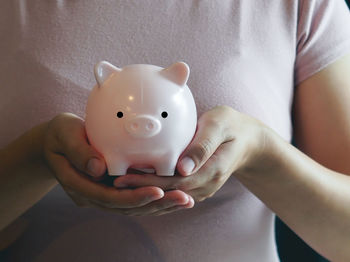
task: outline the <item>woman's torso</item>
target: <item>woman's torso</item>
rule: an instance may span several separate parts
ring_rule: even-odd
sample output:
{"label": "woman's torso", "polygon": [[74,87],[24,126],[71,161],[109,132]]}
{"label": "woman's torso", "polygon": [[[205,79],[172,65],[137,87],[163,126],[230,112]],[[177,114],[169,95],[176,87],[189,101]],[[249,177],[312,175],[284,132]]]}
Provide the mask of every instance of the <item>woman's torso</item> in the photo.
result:
{"label": "woman's torso", "polygon": [[[51,118],[57,113],[69,111],[83,117],[87,96],[94,84],[93,65],[101,60],[106,60],[120,67],[131,64],[152,64],[165,67],[177,61],[184,61],[190,66],[191,72],[188,84],[195,98],[199,115],[217,105],[228,105],[239,111],[256,117],[271,127],[285,139],[291,140],[291,123],[290,114],[293,91],[293,79],[296,44],[296,30],[298,1],[244,1],[200,1],[196,0],[190,1],[116,1],[112,0],[96,1],[17,1],[0,2],[0,35],[6,36],[6,41],[0,43],[0,77],[4,96],[0,96],[0,119],[7,124],[0,142],[1,147],[32,126]],[[198,204],[192,209],[158,217],[130,217],[89,209],[77,208],[59,186],[23,215],[29,222],[28,228],[20,239],[8,251],[8,261],[186,261],[240,261],[278,261],[274,238],[274,214],[232,176],[212,198]]]}

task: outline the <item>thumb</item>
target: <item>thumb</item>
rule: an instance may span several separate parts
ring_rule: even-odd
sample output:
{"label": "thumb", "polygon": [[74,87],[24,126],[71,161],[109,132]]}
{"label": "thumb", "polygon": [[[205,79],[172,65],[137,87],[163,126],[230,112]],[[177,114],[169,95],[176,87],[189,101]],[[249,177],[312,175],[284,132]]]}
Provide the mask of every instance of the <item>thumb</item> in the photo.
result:
{"label": "thumb", "polygon": [[73,145],[67,145],[64,153],[67,155],[68,159],[77,169],[94,177],[100,177],[105,173],[106,169],[106,165],[103,158],[92,146],[88,144],[87,140],[80,138],[80,140],[76,139]]}
{"label": "thumb", "polygon": [[98,158],[94,157],[93,157],[89,159],[87,164],[86,167],[86,172],[90,175],[95,177],[99,177],[103,175],[106,171],[106,167],[104,161]]}
{"label": "thumb", "polygon": [[192,141],[188,146],[184,152],[183,152],[177,165],[178,170],[184,177],[196,172],[199,168],[200,169],[216,150],[220,145],[223,142],[222,139],[223,138],[221,132],[218,132],[218,128],[215,124],[209,123],[206,121],[200,121],[198,124],[198,128],[196,133]]}

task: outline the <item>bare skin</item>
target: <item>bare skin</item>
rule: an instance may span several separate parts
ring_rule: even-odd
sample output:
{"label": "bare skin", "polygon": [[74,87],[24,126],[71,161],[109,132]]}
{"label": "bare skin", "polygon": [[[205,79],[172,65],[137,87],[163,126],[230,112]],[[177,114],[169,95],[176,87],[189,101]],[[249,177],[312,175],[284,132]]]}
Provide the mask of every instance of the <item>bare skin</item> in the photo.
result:
{"label": "bare skin", "polygon": [[[350,65],[350,56],[346,56],[297,86],[294,105],[295,133],[299,150],[283,140],[279,135],[259,121],[225,106],[216,107],[201,116],[195,138],[180,158],[189,157],[194,160],[195,166],[192,172],[186,171],[180,160],[178,164],[179,175],[172,177],[158,177],[154,175],[144,175],[128,174],[113,181],[114,186],[104,183],[105,164],[102,158],[88,143],[84,134],[83,120],[71,114],[62,114],[38,128],[29,132],[1,151],[2,156],[0,164],[0,214],[7,213],[0,221],[1,228],[5,227],[48,192],[58,181],[66,191],[78,205],[95,207],[128,215],[160,215],[192,207],[195,201],[202,201],[214,195],[231,175],[235,176],[307,242],[324,256],[333,261],[350,261],[350,211],[349,207],[350,165],[346,158],[350,155],[350,109],[347,105],[350,97],[350,76],[346,72]],[[99,159],[100,163],[94,173],[87,169],[87,162],[92,157]],[[17,183],[24,180],[31,183]],[[26,159],[38,159],[32,161]]]}

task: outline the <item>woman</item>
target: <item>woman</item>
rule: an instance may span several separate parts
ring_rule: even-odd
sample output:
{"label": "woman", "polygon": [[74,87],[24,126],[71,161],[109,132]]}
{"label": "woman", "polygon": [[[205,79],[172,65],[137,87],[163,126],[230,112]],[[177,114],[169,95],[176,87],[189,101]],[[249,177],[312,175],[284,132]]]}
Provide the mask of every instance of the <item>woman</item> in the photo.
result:
{"label": "woman", "polygon": [[[0,112],[3,125],[1,139],[1,229],[20,216],[28,223],[22,236],[8,248],[7,261],[181,261],[278,261],[273,228],[275,213],[309,244],[324,256],[334,261],[350,260],[349,242],[349,170],[347,156],[350,150],[348,106],[350,79],[347,73],[350,61],[348,54],[350,49],[349,14],[343,0],[283,1],[106,1],[100,2],[58,1],[54,3],[15,1],[0,4],[2,23],[1,75],[3,81]],[[83,121],[86,98],[93,84],[91,69],[96,62],[105,59],[120,67],[130,64],[143,63],[165,67],[180,59],[187,62],[192,70],[188,84],[194,95],[199,115],[198,126],[194,139],[179,159],[177,176],[172,177],[132,174],[113,179],[105,178],[106,167],[102,156],[90,146],[86,138]],[[97,207],[89,209],[77,209],[63,193],[62,189],[80,206]],[[290,145],[293,130],[298,149]]]}

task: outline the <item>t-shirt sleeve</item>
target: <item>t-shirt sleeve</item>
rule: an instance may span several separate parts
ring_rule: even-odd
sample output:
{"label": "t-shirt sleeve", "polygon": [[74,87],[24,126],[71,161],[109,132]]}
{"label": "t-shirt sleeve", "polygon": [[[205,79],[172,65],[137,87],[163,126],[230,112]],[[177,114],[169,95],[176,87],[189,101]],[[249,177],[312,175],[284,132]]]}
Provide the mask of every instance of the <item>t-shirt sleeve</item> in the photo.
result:
{"label": "t-shirt sleeve", "polygon": [[350,12],[344,0],[300,0],[299,7],[297,35],[297,51],[295,65],[295,85],[297,85],[309,77],[323,69],[328,65],[334,62],[339,58],[350,53]]}

